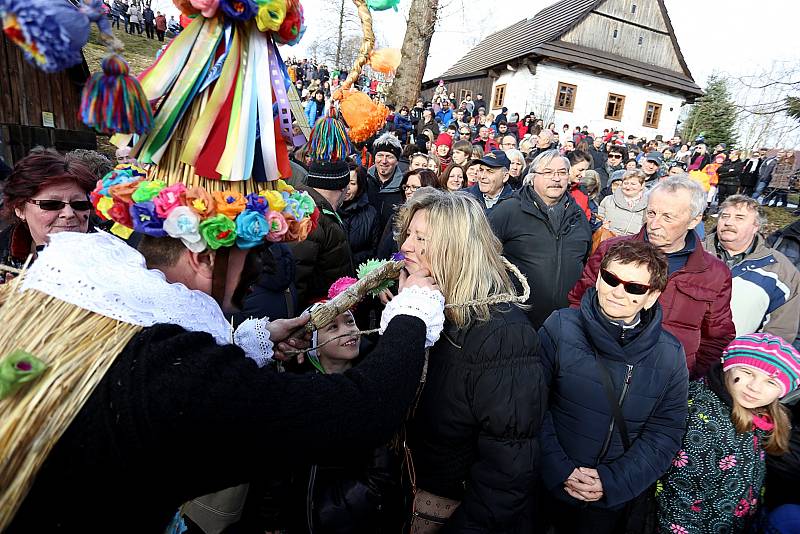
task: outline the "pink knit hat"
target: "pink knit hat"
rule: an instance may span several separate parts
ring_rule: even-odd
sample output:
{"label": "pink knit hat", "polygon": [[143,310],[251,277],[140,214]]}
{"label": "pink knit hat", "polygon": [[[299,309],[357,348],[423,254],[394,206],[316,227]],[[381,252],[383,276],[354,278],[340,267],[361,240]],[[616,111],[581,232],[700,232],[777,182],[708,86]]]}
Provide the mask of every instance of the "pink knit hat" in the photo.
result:
{"label": "pink knit hat", "polygon": [[736,337],[726,348],[723,352],[722,359],[723,370],[726,371],[735,367],[744,367],[764,372],[778,380],[782,387],[781,398],[800,386],[800,353],[791,345],[782,338],[766,333],[755,333]]}

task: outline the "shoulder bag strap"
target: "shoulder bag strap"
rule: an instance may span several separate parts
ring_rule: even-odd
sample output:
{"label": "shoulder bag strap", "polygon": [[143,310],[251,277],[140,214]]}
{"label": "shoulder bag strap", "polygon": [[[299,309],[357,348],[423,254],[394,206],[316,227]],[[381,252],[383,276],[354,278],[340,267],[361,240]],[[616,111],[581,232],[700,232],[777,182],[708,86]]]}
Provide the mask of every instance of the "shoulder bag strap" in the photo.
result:
{"label": "shoulder bag strap", "polygon": [[614,419],[622,440],[624,449],[627,451],[630,447],[630,441],[625,420],[616,396],[612,380],[608,369],[602,361],[600,357],[596,358],[597,365],[601,372],[601,377],[609,404],[611,408]]}

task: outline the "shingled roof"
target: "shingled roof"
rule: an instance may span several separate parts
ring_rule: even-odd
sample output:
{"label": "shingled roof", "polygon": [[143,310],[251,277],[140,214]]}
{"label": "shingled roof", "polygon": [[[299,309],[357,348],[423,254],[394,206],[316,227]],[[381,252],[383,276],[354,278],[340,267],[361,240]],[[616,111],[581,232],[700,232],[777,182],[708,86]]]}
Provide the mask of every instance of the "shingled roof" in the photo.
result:
{"label": "shingled roof", "polygon": [[565,33],[586,16],[604,0],[561,0],[541,10],[532,18],[522,20],[487,37],[438,78],[444,78],[469,75],[528,54],[536,47],[557,38]]}
{"label": "shingled roof", "polygon": [[440,79],[450,80],[485,75],[489,69],[526,56],[535,55],[569,61],[574,64],[584,64],[592,68],[640,79],[693,95],[703,95],[702,91],[694,81],[678,45],[670,19],[662,0],[658,0],[664,19],[682,69],[681,73],[655,66],[640,64],[634,69],[619,70],[615,65],[631,65],[631,60],[561,42],[560,37],[572,29],[605,0],[561,0],[541,10],[532,18],[521,20],[487,37],[441,75],[424,84]]}

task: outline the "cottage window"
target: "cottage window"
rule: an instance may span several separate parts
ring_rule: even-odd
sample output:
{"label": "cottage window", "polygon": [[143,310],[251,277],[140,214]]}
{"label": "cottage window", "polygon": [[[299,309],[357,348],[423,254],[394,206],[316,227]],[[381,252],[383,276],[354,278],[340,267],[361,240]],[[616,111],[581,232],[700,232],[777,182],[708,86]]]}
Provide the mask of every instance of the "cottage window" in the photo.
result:
{"label": "cottage window", "polygon": [[557,96],[555,104],[555,109],[571,112],[574,110],[575,100],[577,89],[578,88],[574,85],[562,82],[559,82],[558,87]]}
{"label": "cottage window", "polygon": [[606,106],[605,117],[607,119],[618,121],[621,121],[624,106],[625,96],[609,92]]}
{"label": "cottage window", "polygon": [[639,36],[638,41],[638,45],[642,45],[643,43],[643,36]]}
{"label": "cottage window", "polygon": [[502,108],[504,104],[505,93],[506,89],[506,84],[496,86],[494,92],[492,108],[497,109]]}
{"label": "cottage window", "polygon": [[636,4],[632,4],[631,10],[631,14],[635,14],[637,10],[637,6]]}
{"label": "cottage window", "polygon": [[613,31],[613,37],[615,40],[618,36],[618,31],[619,30],[615,29]]}
{"label": "cottage window", "polygon": [[662,108],[661,104],[651,102],[647,102],[646,104],[643,122],[643,126],[653,128],[657,128],[659,123],[661,110]]}
{"label": "cottage window", "polygon": [[465,100],[467,96],[472,96],[472,94],[471,90],[467,89],[461,89],[459,95],[459,103],[464,101]]}

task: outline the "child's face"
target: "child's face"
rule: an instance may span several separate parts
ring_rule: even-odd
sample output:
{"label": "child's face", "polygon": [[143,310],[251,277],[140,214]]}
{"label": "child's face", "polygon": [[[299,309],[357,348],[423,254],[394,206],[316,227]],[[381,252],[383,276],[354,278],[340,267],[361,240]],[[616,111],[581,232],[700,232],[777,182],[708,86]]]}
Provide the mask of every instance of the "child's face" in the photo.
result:
{"label": "child's face", "polygon": [[779,381],[762,371],[744,367],[735,367],[725,372],[725,380],[728,391],[736,402],[747,409],[755,409],[767,406],[779,398],[782,391],[782,387]]}
{"label": "child's face", "polygon": [[360,336],[358,334],[359,329],[351,312],[348,311],[337,316],[335,320],[317,333],[317,344],[322,345],[332,339],[337,338],[321,347],[318,351],[321,361],[329,360],[350,361],[358,357]]}

